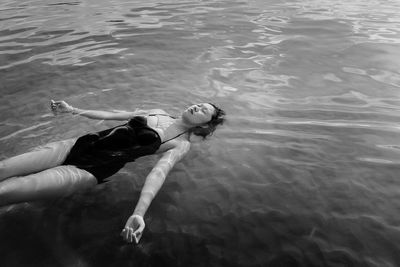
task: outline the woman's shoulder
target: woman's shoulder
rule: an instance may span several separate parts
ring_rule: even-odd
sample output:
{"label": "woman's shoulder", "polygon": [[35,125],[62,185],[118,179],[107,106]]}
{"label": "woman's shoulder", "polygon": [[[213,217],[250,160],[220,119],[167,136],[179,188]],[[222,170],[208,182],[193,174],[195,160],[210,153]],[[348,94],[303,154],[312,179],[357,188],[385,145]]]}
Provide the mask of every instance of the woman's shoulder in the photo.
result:
{"label": "woman's shoulder", "polygon": [[185,152],[189,151],[191,145],[189,141],[183,137],[179,137],[162,144],[159,151],[157,152],[162,153],[168,151],[176,151]]}

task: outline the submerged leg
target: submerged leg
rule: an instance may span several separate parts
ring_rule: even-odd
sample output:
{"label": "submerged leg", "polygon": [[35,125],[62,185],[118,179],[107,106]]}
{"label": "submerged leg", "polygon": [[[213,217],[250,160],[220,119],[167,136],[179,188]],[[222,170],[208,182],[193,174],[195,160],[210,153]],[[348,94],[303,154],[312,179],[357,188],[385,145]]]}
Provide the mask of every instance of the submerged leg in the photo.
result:
{"label": "submerged leg", "polygon": [[67,195],[79,190],[91,187],[97,184],[96,178],[90,173],[86,171],[67,164],[66,166],[60,166],[30,175],[22,177],[13,177],[2,182],[0,182],[0,206],[16,203],[59,197]]}
{"label": "submerged leg", "polygon": [[57,166],[63,163],[69,152],[77,140],[75,139],[66,140],[57,142],[53,142],[43,146],[38,147],[31,151],[23,154],[19,155],[0,161],[0,181],[1,181],[10,177],[17,176],[25,175],[37,172]]}

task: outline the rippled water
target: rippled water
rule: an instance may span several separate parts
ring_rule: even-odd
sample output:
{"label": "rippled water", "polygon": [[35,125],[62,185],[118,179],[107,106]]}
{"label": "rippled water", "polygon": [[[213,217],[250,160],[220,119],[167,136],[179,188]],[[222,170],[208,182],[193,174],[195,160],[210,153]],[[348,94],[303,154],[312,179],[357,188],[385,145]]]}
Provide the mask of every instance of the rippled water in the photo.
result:
{"label": "rippled water", "polygon": [[279,1],[275,0],[233,1],[122,1],[87,1],[3,0],[0,4],[0,137],[1,159],[51,141],[65,139],[109,126],[114,122],[98,122],[72,116],[53,117],[48,110],[49,99],[65,99],[74,106],[93,109],[120,110],[160,107],[175,115],[189,103],[212,101],[222,106],[229,114],[228,121],[206,142],[196,142],[190,154],[172,171],[146,216],[147,228],[139,246],[126,245],[119,239],[119,232],[133,209],[144,179],[157,158],[143,159],[128,166],[108,182],[90,191],[50,203],[22,204],[0,210],[0,266],[386,266],[400,266],[400,125],[400,5],[399,1],[325,0]]}

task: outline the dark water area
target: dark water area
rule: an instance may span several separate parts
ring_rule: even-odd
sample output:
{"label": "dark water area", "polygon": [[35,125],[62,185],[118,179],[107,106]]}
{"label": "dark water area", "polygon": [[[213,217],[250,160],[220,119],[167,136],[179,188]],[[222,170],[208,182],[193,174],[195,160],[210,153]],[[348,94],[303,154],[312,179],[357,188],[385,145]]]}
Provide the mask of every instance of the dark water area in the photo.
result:
{"label": "dark water area", "polygon": [[0,160],[49,142],[66,139],[114,125],[119,122],[93,120],[69,115],[53,117],[48,107],[49,99],[63,99],[74,106],[87,109],[126,110],[161,108],[174,115],[191,103],[212,101],[223,107],[228,114],[228,121],[206,141],[196,140],[187,156],[173,169],[146,215],[146,229],[139,245],[125,244],[119,234],[134,208],[146,176],[157,161],[157,157],[142,158],[127,166],[106,183],[66,198],[36,203],[25,203],[0,208],[0,266],[272,266],[359,266],[400,267],[400,51],[400,3],[396,1],[371,0],[295,1],[223,1],[93,1],[2,0],[0,6]]}

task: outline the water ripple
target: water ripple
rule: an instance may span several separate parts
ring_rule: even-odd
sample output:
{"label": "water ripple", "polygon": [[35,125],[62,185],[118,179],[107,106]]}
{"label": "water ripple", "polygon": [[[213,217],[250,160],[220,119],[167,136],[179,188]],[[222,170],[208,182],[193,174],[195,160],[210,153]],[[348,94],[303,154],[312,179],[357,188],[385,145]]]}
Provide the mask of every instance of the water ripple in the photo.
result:
{"label": "water ripple", "polygon": [[[121,248],[114,231],[121,228],[121,214],[130,214],[133,196],[138,196],[146,174],[158,157],[144,158],[126,168],[114,178],[90,192],[88,197],[74,198],[52,205],[51,211],[41,212],[32,220],[26,208],[23,215],[2,214],[0,232],[6,264],[14,261],[15,251],[31,263],[32,248],[38,247],[39,254],[63,256],[43,257],[45,265],[70,265],[78,260],[89,266],[126,265],[150,266],[160,262],[175,266],[221,265],[234,266],[343,266],[397,266],[399,261],[399,212],[400,121],[399,3],[395,0],[352,1],[336,0],[299,0],[289,1],[269,0],[227,1],[85,0],[80,1],[6,0],[0,2],[0,35],[1,115],[7,119],[0,129],[2,158],[24,151],[38,144],[67,138],[113,126],[115,122],[89,122],[86,118],[68,115],[53,117],[48,109],[48,98],[64,99],[76,107],[104,110],[127,110],[161,108],[175,115],[190,102],[215,102],[227,110],[227,120],[209,139],[193,138],[193,150],[170,174],[146,218],[148,227],[140,245]],[[74,254],[65,260],[64,246],[73,246]],[[22,232],[12,227],[30,221]],[[88,235],[99,242],[80,242]],[[19,243],[26,247],[16,250],[10,245]],[[47,225],[39,235],[37,225]],[[49,251],[49,247],[59,250],[59,254]],[[103,244],[108,244],[105,258]],[[58,232],[54,236],[48,230]]]}

